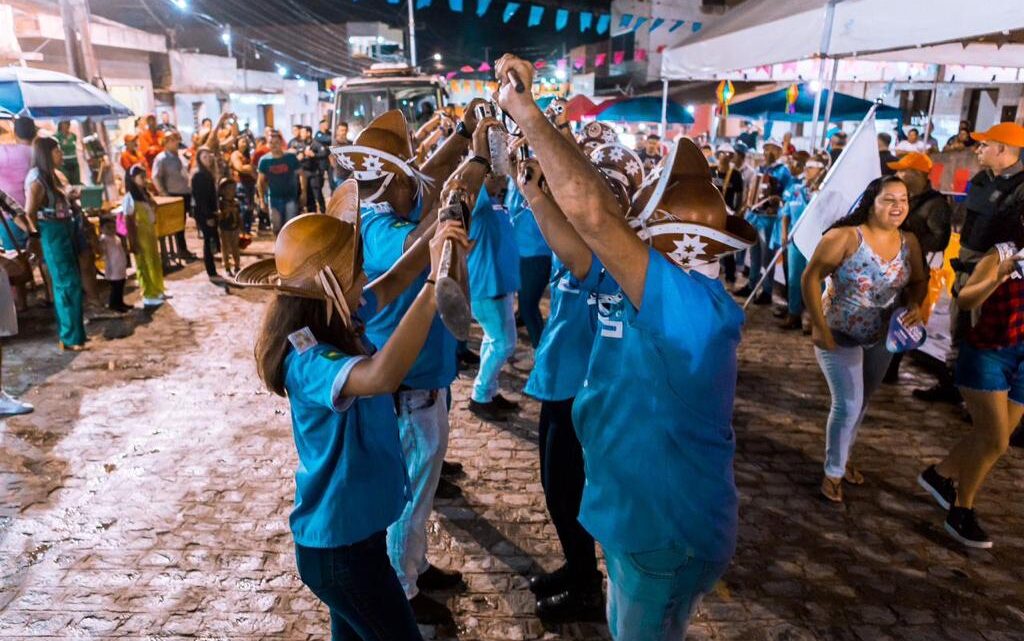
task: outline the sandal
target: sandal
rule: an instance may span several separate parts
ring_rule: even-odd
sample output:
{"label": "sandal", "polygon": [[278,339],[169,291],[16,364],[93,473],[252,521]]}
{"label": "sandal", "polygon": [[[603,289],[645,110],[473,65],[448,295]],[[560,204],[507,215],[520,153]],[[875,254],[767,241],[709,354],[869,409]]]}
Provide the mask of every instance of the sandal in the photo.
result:
{"label": "sandal", "polygon": [[63,351],[80,352],[84,351],[88,348],[84,345],[67,345],[59,341],[59,347],[60,351],[65,352]]}
{"label": "sandal", "polygon": [[843,501],[842,483],[842,479],[833,479],[824,475],[820,490],[823,495],[830,501],[840,503]]}
{"label": "sandal", "polygon": [[856,468],[849,466],[846,471],[843,478],[844,480],[852,485],[860,485],[864,484],[865,480],[864,476]]}

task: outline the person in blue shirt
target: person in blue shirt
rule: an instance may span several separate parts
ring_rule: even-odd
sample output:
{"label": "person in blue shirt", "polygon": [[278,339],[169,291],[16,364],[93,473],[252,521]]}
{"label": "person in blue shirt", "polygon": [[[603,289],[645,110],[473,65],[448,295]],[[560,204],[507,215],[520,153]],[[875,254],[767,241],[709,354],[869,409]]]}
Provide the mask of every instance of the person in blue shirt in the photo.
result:
{"label": "person in blue shirt", "polygon": [[780,243],[786,243],[786,267],[787,295],[786,318],[778,326],[785,330],[797,330],[802,328],[802,316],[804,308],[800,283],[808,263],[807,259],[792,240],[792,232],[810,201],[819,179],[824,170],[824,164],[820,159],[811,157],[805,152],[797,152],[792,159],[794,178],[782,197],[783,203],[779,212],[780,226],[785,228],[780,237]]}
{"label": "person in blue shirt", "polygon": [[468,249],[468,240],[460,224],[451,221],[438,229],[429,245],[430,275],[390,339],[377,351],[364,339],[363,323],[378,308],[387,306],[415,280],[428,253],[427,239],[419,239],[391,270],[369,284],[363,271],[357,189],[354,181],[339,188],[332,197],[332,215],[310,214],[299,216],[284,225],[276,243],[274,257],[249,265],[237,275],[237,284],[275,290],[277,295],[269,302],[255,345],[257,371],[268,390],[288,399],[299,463],[296,473],[295,505],[289,520],[295,544],[298,573],[304,584],[330,609],[332,639],[421,639],[414,615],[386,553],[385,529],[399,517],[409,499],[409,489],[392,397],[424,342],[436,310],[433,286],[443,243],[447,238]]}
{"label": "person in blue shirt", "polygon": [[628,214],[602,174],[544,118],[529,92],[516,93],[511,76],[530,86],[534,66],[509,54],[497,61],[498,103],[517,123],[537,156],[553,198],[578,234],[602,264],[601,274],[588,275],[596,299],[598,323],[587,371],[573,408],[573,420],[583,448],[586,480],[579,520],[604,549],[609,574],[608,623],[615,640],[684,639],[690,613],[727,567],[735,548],[738,503],[732,467],[735,447],[731,418],[736,380],[736,354],[744,314],[718,280],[718,257],[754,244],[757,234],[749,222],[727,214],[721,195],[711,183],[708,164],[694,143],[682,137],[637,195]]}
{"label": "person in blue shirt", "polygon": [[[765,140],[763,147],[763,164],[759,171],[756,191],[752,192],[750,208],[746,214],[746,219],[758,230],[759,240],[749,251],[750,266],[749,279],[746,285],[734,292],[735,296],[749,297],[765,269],[771,269],[770,263],[773,255],[770,249],[770,242],[776,225],[784,191],[788,188],[793,178],[787,165],[780,160],[783,151],[780,143],[774,140]],[[773,277],[769,276],[763,284],[761,293],[753,300],[756,305],[770,305],[772,300]]]}
{"label": "person in blue shirt", "polygon": [[298,214],[299,181],[298,172],[301,164],[294,154],[284,148],[284,141],[279,131],[274,131],[269,141],[270,152],[261,158],[257,168],[258,173],[257,188],[261,201],[268,202],[273,231],[278,233],[283,225]]}
{"label": "person in blue shirt", "polygon": [[[372,121],[351,145],[332,148],[339,164],[357,180],[363,201],[361,235],[363,240],[365,269],[371,280],[387,272],[418,239],[431,236],[437,224],[438,191],[445,179],[481,183],[489,154],[485,127],[478,127],[469,107],[465,121],[419,169],[412,163],[413,151],[405,116],[399,109],[387,112]],[[399,518],[387,531],[388,553],[419,623],[440,625],[451,618],[449,610],[420,591],[450,589],[462,584],[461,573],[439,569],[427,561],[427,526],[449,439],[448,389],[456,375],[455,338],[435,316],[424,345],[394,397],[407,472],[410,479],[412,499]],[[371,343],[381,348],[397,329],[427,277],[425,268],[408,289],[367,320],[366,335]],[[455,167],[468,148],[470,136],[479,161],[463,163],[456,171]]]}
{"label": "person in blue shirt", "polygon": [[513,226],[507,209],[501,204],[506,178],[490,172],[484,180],[470,218],[470,240],[474,242],[474,250],[468,257],[467,264],[472,315],[484,330],[480,353],[481,361],[474,383],[469,408],[471,413],[486,420],[501,420],[518,409],[518,404],[503,397],[499,392],[498,378],[503,365],[514,354],[516,343],[516,331],[513,298],[520,285],[519,257]]}
{"label": "person in blue shirt", "polygon": [[537,222],[527,201],[516,185],[510,176],[504,203],[510,215],[515,232],[515,238],[520,258],[519,265],[521,286],[517,294],[518,304],[518,314],[526,328],[532,346],[536,349],[539,344],[545,321],[540,308],[540,302],[548,285],[552,267],[551,251],[539,229]]}

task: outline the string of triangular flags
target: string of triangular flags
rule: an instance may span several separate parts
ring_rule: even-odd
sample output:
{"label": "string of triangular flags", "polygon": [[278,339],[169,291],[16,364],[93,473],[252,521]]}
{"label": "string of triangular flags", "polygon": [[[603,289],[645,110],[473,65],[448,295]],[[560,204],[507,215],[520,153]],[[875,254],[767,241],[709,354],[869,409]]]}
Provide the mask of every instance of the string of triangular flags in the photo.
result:
{"label": "string of triangular flags", "polygon": [[[560,32],[568,26],[571,14],[577,13],[580,33],[585,33],[593,27],[597,35],[603,35],[609,31],[611,15],[585,11],[574,11],[557,7],[555,11],[555,29]],[[688,22],[683,20],[672,20],[656,17],[636,16],[632,14],[623,14],[620,18],[619,29],[637,31],[646,24],[652,33],[669,23],[673,23],[668,29],[669,33],[675,32]],[[540,26],[547,8],[539,5],[529,5],[527,26],[531,28]],[[522,3],[509,1],[505,5],[502,15],[503,22],[508,23],[522,7]],[[476,15],[481,18],[486,14],[491,4],[491,0],[477,0]],[[448,0],[449,10],[462,13],[464,9],[464,0]],[[416,0],[416,9],[431,8],[433,0]],[[691,32],[697,32],[703,27],[701,22],[691,22]],[[388,4],[399,5],[403,0],[388,0]]]}
{"label": "string of triangular flags", "polygon": [[[612,52],[610,56],[607,52],[596,53],[592,56],[580,55],[572,58],[564,57],[551,62],[545,59],[534,60],[534,66],[538,71],[547,68],[553,68],[561,70],[567,70],[570,61],[575,72],[583,72],[587,67],[589,62],[591,67],[596,68],[609,64],[620,65],[626,62],[626,50],[618,50]],[[488,61],[483,61],[477,67],[469,64],[464,65],[457,70],[448,72],[445,77],[450,80],[459,74],[484,73],[491,71],[492,67]],[[636,48],[633,53],[632,61],[641,62],[648,60],[648,50],[643,48]]]}

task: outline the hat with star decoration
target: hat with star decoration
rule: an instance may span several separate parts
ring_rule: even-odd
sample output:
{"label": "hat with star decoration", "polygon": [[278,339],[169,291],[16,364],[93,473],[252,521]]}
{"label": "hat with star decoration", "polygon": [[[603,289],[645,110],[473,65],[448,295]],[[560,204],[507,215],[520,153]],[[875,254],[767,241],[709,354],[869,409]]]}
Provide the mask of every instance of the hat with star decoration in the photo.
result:
{"label": "hat with star decoration", "polygon": [[587,153],[599,146],[610,143],[619,143],[619,138],[613,127],[603,122],[593,121],[585,125],[579,135],[578,141],[580,145]]}
{"label": "hat with star decoration", "polygon": [[404,176],[416,183],[418,192],[427,184],[431,182],[430,178],[418,171],[413,164],[413,148],[406,117],[400,109],[388,111],[371,121],[351,145],[334,146],[329,149],[342,167],[351,172],[351,176],[361,184],[381,181],[380,188],[371,196],[365,199],[369,202],[376,202],[396,176]]}
{"label": "hat with star decoration", "polygon": [[630,202],[644,181],[644,172],[642,162],[635,152],[624,145],[617,142],[602,144],[590,150],[589,155],[591,162],[600,169],[609,180],[623,207],[623,211],[628,211]]}
{"label": "hat with star decoration", "polygon": [[757,242],[757,233],[753,226],[741,217],[729,215],[721,194],[712,184],[709,165],[697,145],[687,138],[679,138],[670,153],[649,174],[634,198],[627,220],[639,237],[674,262],[685,269],[692,269],[712,263],[721,257],[750,247]]}

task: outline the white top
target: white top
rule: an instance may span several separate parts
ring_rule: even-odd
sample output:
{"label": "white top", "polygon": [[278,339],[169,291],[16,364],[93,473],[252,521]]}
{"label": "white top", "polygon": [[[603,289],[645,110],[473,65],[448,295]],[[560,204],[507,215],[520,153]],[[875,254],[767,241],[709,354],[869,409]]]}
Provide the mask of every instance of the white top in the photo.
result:
{"label": "white top", "polygon": [[898,143],[895,148],[896,154],[901,155],[913,152],[927,153],[929,146],[925,139],[919,138],[917,142],[912,143],[908,140],[904,140]]}
{"label": "white top", "polygon": [[116,234],[112,235],[102,234],[99,239],[100,244],[103,250],[105,266],[105,276],[108,281],[126,280],[127,257],[120,239]]}

